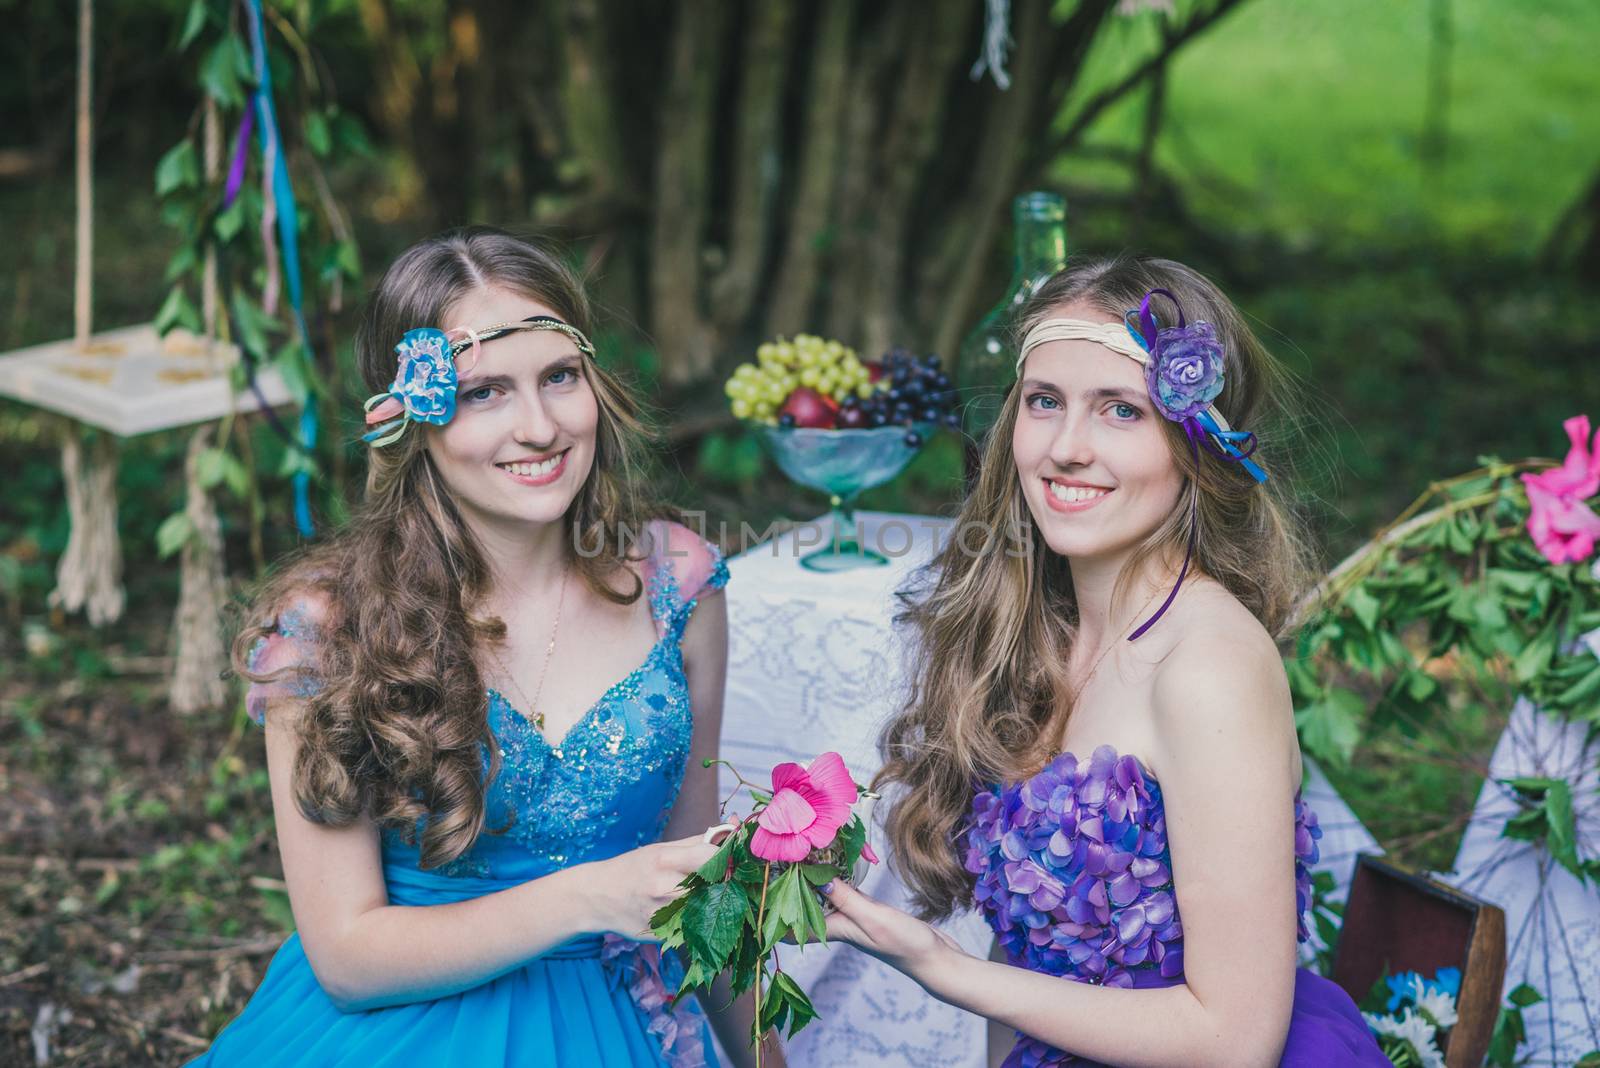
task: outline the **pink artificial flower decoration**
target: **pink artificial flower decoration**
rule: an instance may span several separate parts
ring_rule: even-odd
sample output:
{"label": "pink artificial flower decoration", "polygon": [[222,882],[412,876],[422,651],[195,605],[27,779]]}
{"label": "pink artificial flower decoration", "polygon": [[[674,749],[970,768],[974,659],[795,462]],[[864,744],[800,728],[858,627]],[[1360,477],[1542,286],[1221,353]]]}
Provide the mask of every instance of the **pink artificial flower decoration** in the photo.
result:
{"label": "pink artificial flower decoration", "polygon": [[817,756],[808,769],[794,763],[779,764],[772,771],[773,796],[757,817],[758,826],[749,844],[752,854],[770,861],[801,862],[815,848],[824,848],[832,843],[838,831],[849,818],[851,807],[859,792],[838,753],[830,752]]}
{"label": "pink artificial flower decoration", "polygon": [[1596,432],[1590,445],[1590,420],[1585,414],[1567,419],[1563,425],[1572,444],[1562,465],[1538,473],[1521,475],[1530,503],[1528,530],[1540,552],[1554,565],[1582,561],[1593,553],[1600,536],[1600,518],[1583,501],[1600,491],[1600,431]]}

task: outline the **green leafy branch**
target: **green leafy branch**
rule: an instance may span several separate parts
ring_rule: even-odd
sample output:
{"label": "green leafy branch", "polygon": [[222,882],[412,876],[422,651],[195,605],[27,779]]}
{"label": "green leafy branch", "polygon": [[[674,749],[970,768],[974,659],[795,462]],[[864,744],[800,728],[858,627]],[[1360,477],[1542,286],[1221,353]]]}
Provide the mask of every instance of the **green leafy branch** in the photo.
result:
{"label": "green leafy branch", "polygon": [[[801,987],[782,970],[775,947],[786,941],[801,945],[827,941],[826,920],[816,889],[831,881],[850,878],[866,844],[866,828],[859,815],[852,815],[826,849],[814,850],[804,863],[785,864],[757,858],[749,847],[758,823],[752,818],[739,822],[723,841],[715,854],[680,884],[685,892],[651,917],[651,929],[665,949],[681,949],[686,959],[685,975],[675,996],[708,989],[717,975],[727,972],[734,996],[755,989],[756,1008],[751,1037],[760,1056],[760,1037],[769,1031],[786,1028],[790,1038],[818,1015]],[[760,807],[768,798],[740,777],[740,788],[750,788]]]}
{"label": "green leafy branch", "polygon": [[1585,565],[1550,565],[1538,552],[1525,530],[1530,506],[1517,474],[1549,465],[1547,461],[1503,462],[1487,458],[1482,468],[1435,484],[1384,530],[1332,572],[1301,607],[1299,618],[1306,621],[1287,667],[1304,749],[1334,766],[1344,765],[1365,736],[1392,728],[1411,736],[1440,727],[1439,715],[1449,707],[1448,683],[1493,710],[1508,708],[1519,693],[1544,709],[1577,721],[1600,722],[1600,660],[1568,645],[1575,635],[1600,626],[1600,590]]}
{"label": "green leafy branch", "polygon": [[[228,162],[257,87],[246,22],[234,0],[190,0],[173,45],[173,59],[192,64],[200,99],[183,137],[159,159],[153,178],[163,218],[180,236],[164,274],[169,290],[154,320],[161,335],[180,328],[237,345],[251,364],[276,368],[295,402],[302,407],[330,394],[299,331],[290,328],[288,303],[271,313],[250,292],[259,286],[275,235],[268,231],[260,161],[252,144],[245,145],[245,179],[231,202],[226,202]],[[333,197],[325,167],[335,159],[369,155],[372,147],[361,125],[335,103],[330,69],[307,44],[319,26],[343,7],[334,0],[264,0],[266,64],[273,73],[283,159],[293,174],[301,249],[308,272],[307,308],[319,302],[327,312],[339,312],[345,287],[361,280],[360,256],[346,214]],[[241,459],[206,458],[201,481],[224,482],[251,505],[252,518],[261,514],[261,503],[235,469],[251,465],[249,442],[240,436]],[[159,541],[163,556],[178,551],[191,534],[181,513],[167,518]],[[280,476],[316,471],[315,460],[296,447],[286,451]],[[234,391],[246,389],[246,370],[242,364],[232,369]],[[208,150],[215,166],[205,166]]]}

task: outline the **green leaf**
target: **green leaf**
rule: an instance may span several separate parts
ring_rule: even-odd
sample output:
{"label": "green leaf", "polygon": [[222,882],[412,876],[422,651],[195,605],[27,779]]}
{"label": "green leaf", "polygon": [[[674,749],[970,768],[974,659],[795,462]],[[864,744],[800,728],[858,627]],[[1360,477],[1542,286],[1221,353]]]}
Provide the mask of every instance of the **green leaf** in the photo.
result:
{"label": "green leaf", "polygon": [[157,529],[156,538],[159,558],[165,559],[180,551],[193,535],[194,531],[192,522],[185,512],[177,512],[167,517]]}
{"label": "green leaf", "polygon": [[1347,689],[1334,687],[1321,700],[1302,707],[1296,711],[1296,726],[1304,747],[1314,755],[1338,767],[1347,764],[1360,740],[1362,722],[1366,712],[1365,703],[1359,695]]}
{"label": "green leaf", "polygon": [[841,873],[831,865],[821,864],[801,864],[799,867],[803,878],[813,886],[820,886],[839,877]]}
{"label": "green leaf", "polygon": [[1597,664],[1574,684],[1553,697],[1550,703],[1561,707],[1572,707],[1600,691],[1600,664]]}
{"label": "green leaf", "polygon": [[203,28],[206,20],[206,5],[205,0],[192,0],[177,44],[177,50],[181,52],[187,49]]}
{"label": "green leaf", "polygon": [[847,877],[852,873],[859,859],[866,840],[866,828],[859,815],[853,815],[837,834],[836,843],[844,853],[839,866]]}
{"label": "green leaf", "polygon": [[242,230],[245,219],[245,198],[237,198],[216,216],[213,223],[213,229],[217,237],[224,242],[229,242]]}
{"label": "green leaf", "polygon": [[775,1028],[781,1028],[787,1017],[789,1009],[789,1001],[773,982],[762,1001],[760,1015],[754,1024],[757,1032],[756,1041],[759,1042],[759,1035]]}
{"label": "green leaf", "polygon": [[240,345],[259,359],[265,360],[270,357],[268,334],[277,330],[277,324],[261,310],[259,306],[241,291],[235,291],[232,301],[235,325]]}
{"label": "green leaf", "polygon": [[805,993],[787,973],[779,972],[774,978],[772,989],[780,992],[788,1007],[790,1020],[788,1030],[788,1037],[792,1038],[800,1030],[817,1017],[816,1010]]}
{"label": "green leaf", "polygon": [[1544,807],[1549,829],[1546,845],[1553,858],[1569,871],[1581,878],[1580,863],[1576,850],[1574,814],[1569,783],[1557,781],[1552,784],[1546,797]]}
{"label": "green leaf", "polygon": [[[804,907],[801,900],[802,889],[800,883],[800,874],[797,867],[791,866],[768,886],[760,933],[763,952],[767,952],[782,939],[785,933],[794,932],[804,924]],[[802,929],[796,941],[803,941],[804,935]]]}
{"label": "green leaf", "polygon": [[1364,585],[1358,585],[1352,589],[1345,599],[1345,604],[1366,630],[1375,631],[1381,607],[1380,603]]}
{"label": "green leaf", "polygon": [[1600,1068],[1600,1049],[1586,1054],[1577,1061],[1574,1068]]}
{"label": "green leaf", "polygon": [[202,488],[211,489],[217,486],[224,478],[227,456],[224,451],[216,448],[209,448],[202,451],[196,460],[196,471],[197,479]]}
{"label": "green leaf", "polygon": [[698,869],[695,874],[708,883],[718,883],[725,880],[729,873],[729,859],[740,835],[736,832],[728,834],[716,853]]}
{"label": "green leaf", "polygon": [[[823,944],[827,944],[827,923],[818,898],[818,894],[807,886],[802,889],[801,899],[803,910],[803,925]],[[800,940],[803,945],[810,941],[809,937],[804,937]]]}
{"label": "green leaf", "polygon": [[337,242],[336,251],[336,261],[341,271],[351,280],[359,280],[361,275],[361,269],[358,249],[354,242],[349,240]]}
{"label": "green leaf", "polygon": [[1522,982],[1508,996],[1508,1000],[1520,1008],[1526,1008],[1545,1000],[1539,991],[1528,984]]}
{"label": "green leaf", "polygon": [[241,500],[249,498],[251,480],[249,471],[243,463],[231,453],[224,453],[223,481],[234,495]]}
{"label": "green leaf", "polygon": [[165,334],[178,326],[197,333],[201,330],[202,324],[199,312],[189,300],[182,284],[173,287],[155,317],[154,326],[158,334]]}
{"label": "green leaf", "polygon": [[155,172],[156,194],[163,198],[178,189],[197,187],[200,181],[200,172],[197,155],[192,140],[185,138],[163,155],[157,164]]}
{"label": "green leaf", "polygon": [[210,97],[226,107],[237,110],[246,104],[243,85],[250,75],[251,64],[238,37],[230,33],[217,42],[200,62],[199,76],[202,88]]}
{"label": "green leaf", "polygon": [[1526,684],[1544,673],[1548,668],[1556,648],[1555,621],[1551,621],[1516,657],[1513,666],[1514,675],[1518,682]]}
{"label": "green leaf", "polygon": [[163,279],[165,283],[170,284],[174,282],[196,266],[198,259],[194,245],[190,244],[184,244],[179,247],[170,260],[165,270]]}
{"label": "green leaf", "polygon": [[745,917],[749,902],[743,887],[735,882],[724,882],[691,892],[689,901],[683,911],[683,931],[686,944],[695,958],[711,971],[721,971],[737,945],[744,929]]}
{"label": "green leaf", "polygon": [[305,113],[304,124],[306,142],[312,153],[319,158],[326,158],[331,150],[331,135],[326,117],[321,111],[313,109]]}
{"label": "green leaf", "polygon": [[688,894],[679,896],[655,912],[650,919],[651,930],[659,937],[666,939],[666,932],[681,930],[682,920],[681,914],[688,900]]}
{"label": "green leaf", "polygon": [[715,978],[715,971],[706,969],[699,961],[691,957],[683,978],[675,997],[681,997],[691,992],[698,987],[707,987]]}

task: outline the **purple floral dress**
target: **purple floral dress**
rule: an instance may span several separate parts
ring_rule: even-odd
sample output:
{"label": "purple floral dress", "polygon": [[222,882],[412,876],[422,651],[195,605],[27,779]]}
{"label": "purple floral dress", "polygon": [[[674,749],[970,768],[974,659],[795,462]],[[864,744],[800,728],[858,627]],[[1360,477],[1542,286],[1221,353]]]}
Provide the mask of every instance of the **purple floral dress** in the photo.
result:
{"label": "purple floral dress", "polygon": [[[1183,930],[1178,910],[1160,785],[1134,757],[1101,745],[1086,761],[1066,752],[1019,785],[986,787],[975,795],[966,841],[965,868],[977,877],[974,896],[1012,965],[1075,981],[1126,988],[1166,987],[1183,983]],[[1293,1016],[1281,1064],[1294,1067],[1388,1065],[1349,996],[1332,982],[1303,969],[1297,972]],[[1316,816],[1297,794],[1295,801],[1295,866],[1300,939],[1307,938],[1305,914],[1310,902],[1310,866],[1318,860]],[[1004,1068],[1094,1064],[1021,1033]]]}

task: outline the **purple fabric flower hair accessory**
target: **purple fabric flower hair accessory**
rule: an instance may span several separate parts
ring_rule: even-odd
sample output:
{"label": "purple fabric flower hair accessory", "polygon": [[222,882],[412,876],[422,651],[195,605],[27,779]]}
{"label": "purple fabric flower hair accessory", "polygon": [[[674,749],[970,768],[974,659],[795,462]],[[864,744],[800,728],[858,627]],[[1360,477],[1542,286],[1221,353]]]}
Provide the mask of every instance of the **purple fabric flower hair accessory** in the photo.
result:
{"label": "purple fabric flower hair accessory", "polygon": [[1224,352],[1211,324],[1203,321],[1181,326],[1182,316],[1180,309],[1180,327],[1159,329],[1146,368],[1146,384],[1152,401],[1167,419],[1181,422],[1199,415],[1218,397],[1224,387]]}
{"label": "purple fabric flower hair accessory", "polygon": [[[1138,310],[1138,338],[1150,355],[1145,367],[1147,388],[1152,401],[1165,417],[1175,422],[1186,423],[1200,415],[1221,394],[1224,384],[1224,351],[1212,325],[1202,319],[1188,325],[1182,306],[1170,291],[1158,287],[1145,295]],[[1151,308],[1152,298],[1158,294],[1165,296],[1178,309],[1177,327],[1159,327]]]}

